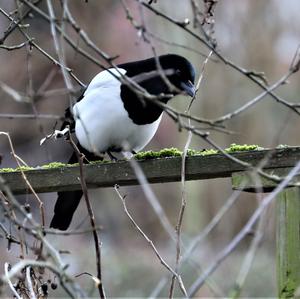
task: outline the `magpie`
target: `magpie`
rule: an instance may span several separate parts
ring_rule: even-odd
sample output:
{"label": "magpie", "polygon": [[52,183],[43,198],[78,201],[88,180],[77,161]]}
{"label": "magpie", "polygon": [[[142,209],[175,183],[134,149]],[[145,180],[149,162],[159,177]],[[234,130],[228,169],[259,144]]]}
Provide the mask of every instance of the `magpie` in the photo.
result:
{"label": "magpie", "polygon": [[[163,112],[163,107],[148,99],[146,94],[157,96],[157,101],[165,104],[173,97],[181,93],[186,94],[192,97],[195,95],[195,71],[193,65],[184,57],[174,54],[167,54],[143,60],[121,64],[116,67],[102,71],[96,75],[73,107],[66,110],[65,121],[60,129],[65,130],[68,125],[71,132],[75,132],[79,149],[85,156],[87,161],[99,160],[99,153],[107,153],[112,157],[112,153],[123,151],[135,153],[139,151],[147,145],[157,131]],[[82,190],[59,192],[54,211],[54,216],[51,222],[50,227],[66,231],[70,224],[74,213],[82,196]],[[77,163],[77,156],[73,153],[68,163]],[[142,89],[136,88],[134,82]],[[129,82],[124,79],[124,75],[128,78]]]}

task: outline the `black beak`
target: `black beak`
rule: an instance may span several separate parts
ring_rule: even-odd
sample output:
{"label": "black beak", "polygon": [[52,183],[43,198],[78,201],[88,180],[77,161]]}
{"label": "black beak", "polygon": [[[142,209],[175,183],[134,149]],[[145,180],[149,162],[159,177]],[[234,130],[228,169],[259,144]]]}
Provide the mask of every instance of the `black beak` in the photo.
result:
{"label": "black beak", "polygon": [[181,86],[182,90],[184,90],[189,96],[194,97],[196,92],[196,88],[195,87],[191,81],[186,81],[188,82],[181,82]]}

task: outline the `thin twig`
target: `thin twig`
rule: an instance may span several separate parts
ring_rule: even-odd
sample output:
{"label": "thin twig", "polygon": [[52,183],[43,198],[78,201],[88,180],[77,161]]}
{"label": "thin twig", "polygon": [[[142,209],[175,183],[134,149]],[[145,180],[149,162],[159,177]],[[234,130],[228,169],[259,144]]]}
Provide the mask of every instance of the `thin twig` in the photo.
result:
{"label": "thin twig", "polygon": [[[44,236],[43,232],[40,225],[35,222],[31,214],[27,212],[19,203],[15,198],[8,187],[0,175],[0,189],[4,191],[6,195],[6,199],[5,200],[0,196],[3,202],[2,206],[5,212],[9,214],[11,209],[15,208],[24,218],[25,221],[20,222],[15,218],[9,218],[17,227],[23,229],[27,233],[43,243],[44,247],[44,250],[47,250],[47,259],[51,259],[54,264],[47,262],[43,262],[26,260],[22,260],[13,267],[9,273],[9,277],[16,275],[19,271],[28,265],[44,267],[49,269],[57,275],[62,286],[64,290],[68,293],[71,298],[77,298],[83,294],[82,290],[78,287],[71,277],[66,274],[66,266],[63,262],[58,252]],[[32,225],[31,229],[25,226],[26,221]],[[6,281],[6,277],[1,277],[0,281]],[[0,195],[3,195],[1,192]]]}
{"label": "thin twig", "polygon": [[[227,58],[204,38],[203,38],[188,28],[187,27],[184,22],[176,20],[150,5],[145,2],[142,2],[142,5],[146,7],[150,11],[185,31],[187,33],[206,46],[209,50],[213,51],[214,55],[221,60],[224,64],[229,66],[240,73],[245,76],[265,91],[269,90],[263,82],[265,81],[263,76],[258,76],[256,72],[250,71],[239,66]],[[291,103],[283,99],[272,91],[266,92],[276,101],[281,104],[289,108],[293,111],[299,115],[300,113],[296,108],[293,103]],[[137,0],[135,1],[141,1]]]}
{"label": "thin twig", "polygon": [[[18,27],[21,23],[23,21],[28,17],[29,17],[32,11],[32,9],[30,8],[21,16],[20,16],[18,20],[11,24],[10,24],[9,28],[5,31],[3,36],[0,40],[0,45],[2,45],[5,41],[10,35],[10,34],[14,32],[17,27],[18,29]],[[37,5],[43,0],[38,0],[32,4]],[[20,11],[19,9],[18,12]]]}
{"label": "thin twig", "polygon": [[43,203],[29,182],[25,173],[22,169],[19,159],[15,152],[13,144],[11,139],[9,133],[5,132],[0,132],[0,135],[3,135],[7,137],[11,151],[13,157],[14,157],[17,164],[20,169],[21,174],[25,182],[29,189],[32,193],[36,199],[39,205],[40,212],[41,218],[42,227],[46,226],[45,225],[45,214],[44,207]]}
{"label": "thin twig", "polygon": [[235,299],[239,298],[243,287],[250,270],[253,264],[253,261],[255,257],[257,250],[259,247],[262,241],[264,234],[265,225],[267,220],[268,220],[266,216],[267,215],[267,211],[265,211],[260,215],[257,227],[254,233],[254,237],[249,247],[249,249],[240,268],[240,270],[234,285],[233,289],[229,292],[229,296],[231,299]]}
{"label": "thin twig", "polygon": [[[215,123],[222,123],[227,120],[231,119],[236,116],[243,112],[244,112],[251,107],[256,104],[260,101],[271,92],[276,89],[287,81],[289,77],[295,73],[294,70],[290,69],[287,73],[278,80],[271,86],[267,88],[260,94],[253,99],[248,102],[234,111],[225,115],[214,120]],[[298,111],[296,112],[300,115]]]}
{"label": "thin twig", "polygon": [[[62,67],[62,65],[48,53],[44,50],[31,38],[13,18],[4,10],[0,7],[0,13],[1,13],[7,18],[15,24],[16,24],[18,29],[24,37],[28,40],[30,45],[34,46],[37,50],[52,62],[56,65]],[[66,68],[66,70],[75,81],[80,85],[84,87],[85,87],[85,83],[84,85],[74,74],[72,69],[68,68]],[[35,6],[31,3],[32,6],[35,7]]]}
{"label": "thin twig", "polygon": [[135,173],[137,179],[148,201],[157,215],[159,220],[166,231],[173,241],[177,240],[176,239],[176,235],[175,235],[173,227],[170,222],[168,218],[160,204],[159,201],[153,191],[150,187],[147,178],[144,173],[142,169],[135,159],[130,159],[128,160],[130,164],[130,165]]}
{"label": "thin twig", "polygon": [[[242,191],[234,191],[222,207],[213,218],[206,226],[201,232],[201,233],[194,238],[192,240],[186,248],[184,253],[182,257],[179,262],[179,267],[183,266],[182,265],[193,257],[192,255],[195,250],[202,242],[220,222],[224,216],[231,208],[235,203],[239,197]],[[168,276],[165,276],[159,283],[155,288],[153,293],[148,297],[153,299],[157,297],[163,288],[164,288],[168,281]],[[198,266],[197,262],[195,266]]]}
{"label": "thin twig", "polygon": [[80,153],[79,149],[78,148],[72,139],[71,135],[69,135],[69,139],[72,146],[77,156],[79,164],[80,172],[80,181],[82,189],[88,212],[92,229],[96,254],[96,258],[97,276],[98,280],[97,286],[99,293],[101,299],[105,299],[106,297],[103,284],[102,275],[101,249],[101,244],[99,236],[97,231],[97,227],[95,221],[94,213],[89,199],[87,186],[86,183],[84,173],[84,162],[83,164],[84,159],[84,155]]}
{"label": "thin twig", "polygon": [[26,268],[26,278],[30,294],[30,299],[37,299],[37,298],[33,289],[33,287],[31,277],[31,267],[29,266],[27,267]]}
{"label": "thin twig", "polygon": [[0,113],[0,118],[7,119],[21,119],[36,120],[37,118],[39,119],[52,120],[56,120],[63,121],[65,118],[63,116],[47,114],[24,114],[6,113]]}
{"label": "thin twig", "polygon": [[115,185],[115,187],[114,188],[123,205],[124,210],[129,219],[134,226],[137,230],[140,233],[150,246],[161,263],[164,267],[178,279],[179,285],[181,290],[185,297],[187,297],[187,293],[180,275],[177,274],[167,263],[162,257],[155,246],[152,241],[143,231],[140,227],[135,221],[129,212],[126,205],[125,196],[122,196],[119,190],[119,186]]}
{"label": "thin twig", "polygon": [[5,279],[13,293],[14,293],[14,296],[18,299],[22,299],[21,297],[18,293],[13,285],[13,284],[10,279],[9,274],[9,265],[6,261],[4,265]]}
{"label": "thin twig", "polygon": [[[181,206],[178,217],[176,228],[177,241],[176,244],[176,257],[175,270],[178,274],[181,252],[181,232],[184,214],[187,201],[186,197],[185,178],[185,172],[186,160],[189,147],[192,140],[193,135],[191,131],[189,131],[187,140],[183,150],[181,168]],[[200,74],[196,86],[196,90],[195,94],[189,104],[186,113],[189,113],[193,103],[195,99],[201,83],[203,79],[205,68],[212,54],[212,50],[204,61],[202,65]],[[175,276],[173,276],[172,279],[169,294],[169,298],[173,298],[175,280]],[[189,126],[191,126],[191,122],[189,118]]]}
{"label": "thin twig", "polygon": [[213,261],[199,278],[197,278],[190,288],[188,293],[190,297],[194,297],[199,289],[203,285],[205,281],[220,265],[224,261],[228,255],[232,253],[233,251],[250,231],[251,231],[253,226],[257,221],[266,208],[273,200],[289,183],[298,172],[300,169],[300,162],[298,162],[295,167],[291,170],[284,180],[274,189],[274,191],[264,198],[260,205],[255,211],[246,224],[242,229],[224,249],[217,255]]}

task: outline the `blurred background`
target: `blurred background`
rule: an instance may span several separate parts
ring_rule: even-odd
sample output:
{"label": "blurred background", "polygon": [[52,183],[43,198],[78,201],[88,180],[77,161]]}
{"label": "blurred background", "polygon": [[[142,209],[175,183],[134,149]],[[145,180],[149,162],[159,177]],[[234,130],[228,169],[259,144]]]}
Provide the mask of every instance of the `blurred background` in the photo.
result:
{"label": "blurred background", "polygon": [[[300,2],[296,0],[283,1],[277,0],[222,0],[216,5],[214,35],[221,53],[238,65],[249,70],[264,71],[271,85],[286,73],[300,41]],[[97,223],[103,227],[101,234],[103,253],[103,277],[106,290],[110,297],[148,297],[167,272],[159,262],[146,242],[134,229],[125,214],[121,203],[113,189],[90,190]],[[69,104],[69,96],[56,92],[40,97],[32,97],[36,92],[61,89],[65,87],[60,69],[34,49],[24,47],[18,50],[8,51],[0,48],[0,81],[23,95],[29,96],[29,102],[18,102],[0,88],[0,113],[35,113],[61,115]],[[85,31],[96,45],[111,56],[118,55],[116,64],[154,56],[150,45],[143,40],[126,16],[124,8],[119,0],[85,1],[69,1],[69,8],[79,26]],[[244,144],[255,144],[267,148],[275,147],[279,144],[297,145],[299,141],[299,117],[292,111],[266,96],[261,102],[226,123],[227,128],[236,133],[232,135],[211,131],[211,138],[223,148],[228,147],[231,143]],[[202,84],[192,108],[192,113],[200,117],[214,119],[234,110],[258,95],[262,91],[247,78],[213,57],[206,67]],[[50,141],[43,146],[39,146],[40,139],[51,132],[55,124],[54,120],[37,120],[0,118],[0,131],[9,132],[17,154],[32,167],[54,161],[66,162],[72,149],[64,140]],[[232,194],[230,179],[186,182],[188,203],[183,226],[183,243],[186,247],[205,227]],[[147,30],[157,37],[151,39],[158,54],[175,53],[185,56],[192,61],[199,75],[205,57],[198,53],[209,54],[208,49],[181,29],[144,9],[143,13]],[[193,254],[193,259],[204,269],[221,249],[237,234],[257,206],[257,198],[250,194],[241,194],[236,203]],[[272,205],[268,211],[264,238],[242,292],[242,297],[274,297],[276,293],[274,215],[274,208]],[[149,236],[170,265],[174,265],[176,252],[174,244],[161,225],[157,216],[146,199],[140,187],[121,188],[122,194],[126,194],[128,207],[136,221]],[[85,271],[96,274],[93,240],[90,235],[49,236],[51,242],[61,249],[71,251],[63,257],[70,263],[69,272],[74,275]],[[238,248],[215,273],[210,280],[198,293],[199,297],[226,296],[233,286],[244,256],[252,239],[247,237]],[[178,125],[165,115],[157,133],[147,149],[157,150],[167,147],[177,147],[182,150],[187,140],[187,132],[178,132]],[[181,200],[181,183],[151,185],[170,221],[175,228]],[[36,43],[54,57],[56,56],[49,23],[34,12],[24,23],[29,24],[26,30]],[[81,81],[87,84],[101,69],[63,42],[67,65]],[[181,21],[187,18],[192,21],[188,27],[198,33],[198,29],[193,28],[193,16],[190,0],[158,0],[153,7]],[[283,98],[292,102],[299,102],[300,86],[298,73],[276,91]],[[188,287],[199,275],[201,269],[193,263],[184,265],[182,269],[183,280]],[[15,167],[6,138],[0,135],[0,153],[3,157],[1,167]],[[6,260],[18,261],[18,247],[7,252],[5,240],[0,239],[0,270]],[[83,201],[73,220],[72,228],[84,228],[89,226],[86,209]],[[40,194],[46,206],[48,225],[51,220],[56,193]],[[66,25],[66,32],[83,48],[101,61],[99,57],[87,47],[70,27]],[[181,111],[185,111],[189,102],[184,96],[179,96],[169,104]],[[5,45],[14,45],[24,41],[24,37],[16,31],[5,41]],[[135,1],[128,0],[127,4],[134,18],[140,23],[140,12]],[[190,146],[195,149],[211,148],[202,140],[195,135]],[[93,281],[87,276],[83,275],[76,280],[87,290],[92,289]],[[15,1],[0,0],[0,7],[7,12],[15,10]],[[0,38],[10,23],[1,13],[0,18]],[[62,19],[62,10],[57,0],[55,7],[56,18]],[[19,196],[21,202],[28,202],[35,206],[32,196]],[[65,293],[60,289],[51,292],[51,296],[61,296]],[[46,1],[41,1],[39,8],[48,13]],[[159,295],[168,296],[169,283]],[[73,87],[78,88],[78,84],[72,80]],[[198,1],[201,8],[202,1]]]}

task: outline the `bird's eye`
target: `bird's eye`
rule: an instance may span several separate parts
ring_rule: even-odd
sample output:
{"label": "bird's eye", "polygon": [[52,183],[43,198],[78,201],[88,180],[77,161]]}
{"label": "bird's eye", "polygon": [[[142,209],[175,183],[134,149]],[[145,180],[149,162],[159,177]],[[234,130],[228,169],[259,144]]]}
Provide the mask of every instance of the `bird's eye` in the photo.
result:
{"label": "bird's eye", "polygon": [[176,75],[180,76],[181,75],[181,71],[180,70],[176,70],[175,73]]}

